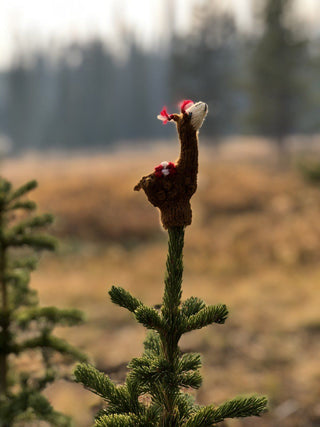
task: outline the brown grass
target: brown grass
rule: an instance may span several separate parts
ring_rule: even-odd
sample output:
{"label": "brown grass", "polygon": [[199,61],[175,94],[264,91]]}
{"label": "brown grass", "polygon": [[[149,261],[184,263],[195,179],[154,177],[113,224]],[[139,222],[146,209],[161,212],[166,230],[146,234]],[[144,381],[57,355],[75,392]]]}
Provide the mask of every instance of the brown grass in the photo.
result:
{"label": "brown grass", "polygon": [[[202,149],[198,193],[193,197],[194,223],[186,232],[184,298],[195,294],[210,303],[224,302],[229,306],[230,316],[225,326],[210,327],[182,337],[182,348],[203,353],[204,384],[196,396],[200,403],[220,402],[237,394],[255,392],[266,394],[270,397],[270,413],[261,418],[229,422],[228,426],[277,426],[304,427],[320,425],[320,366],[319,362],[320,344],[320,290],[320,190],[308,185],[292,169],[280,173],[268,162],[262,160],[257,149],[254,159],[240,152],[238,156],[230,144],[219,156],[211,149]],[[106,293],[112,284],[119,284],[149,304],[160,303],[163,290],[162,279],[166,254],[166,235],[160,228],[156,212],[141,193],[133,193],[132,188],[142,175],[150,172],[159,161],[175,159],[176,153],[174,146],[146,152],[122,152],[118,154],[69,159],[32,157],[7,161],[2,168],[3,174],[17,184],[36,177],[41,185],[34,195],[41,209],[55,213],[57,217],[55,233],[65,238],[58,255],[44,257],[37,272],[33,276],[32,285],[38,289],[43,304],[55,304],[61,307],[78,307],[86,312],[88,320],[84,326],[57,331],[87,351],[94,363],[121,382],[125,373],[125,363],[132,357],[140,354],[145,330],[134,322],[129,313],[111,304]],[[90,407],[99,401],[76,384],[57,383],[47,391],[55,406],[73,415],[77,427],[88,427],[92,421]],[[264,154],[272,155],[264,145]]]}

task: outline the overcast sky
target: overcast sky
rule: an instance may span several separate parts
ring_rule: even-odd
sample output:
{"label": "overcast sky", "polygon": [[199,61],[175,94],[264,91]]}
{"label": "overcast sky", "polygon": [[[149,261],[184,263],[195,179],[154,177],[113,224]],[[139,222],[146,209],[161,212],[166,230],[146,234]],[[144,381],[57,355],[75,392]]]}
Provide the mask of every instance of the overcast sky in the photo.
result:
{"label": "overcast sky", "polygon": [[[14,52],[20,47],[26,50],[29,46],[52,47],[53,40],[58,45],[76,39],[84,40],[97,35],[101,36],[114,45],[117,39],[117,31],[122,27],[132,28],[144,44],[161,43],[165,35],[169,6],[174,0],[40,0],[0,0],[0,67],[4,68],[10,61]],[[238,25],[243,29],[249,28],[252,24],[251,5],[252,0],[218,0],[219,7],[226,10],[231,9],[235,11]],[[320,0],[295,0],[297,9],[301,17],[308,22],[316,31],[320,17]],[[193,4],[202,0],[175,0],[175,6],[176,26],[178,31],[187,31],[190,24]]]}

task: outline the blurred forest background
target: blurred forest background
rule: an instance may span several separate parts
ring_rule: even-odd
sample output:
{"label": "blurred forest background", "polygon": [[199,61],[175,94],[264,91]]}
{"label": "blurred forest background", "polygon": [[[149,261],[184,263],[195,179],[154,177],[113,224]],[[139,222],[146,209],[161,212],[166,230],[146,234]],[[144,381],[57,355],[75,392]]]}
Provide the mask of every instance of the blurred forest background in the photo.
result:
{"label": "blurred forest background", "polygon": [[320,35],[315,31],[310,31],[308,21],[304,21],[293,9],[294,2],[288,0],[270,1],[265,9],[263,1],[254,2],[253,14],[254,24],[251,29],[239,30],[233,13],[222,11],[217,6],[219,2],[209,0],[194,3],[187,32],[181,34],[175,30],[179,8],[174,1],[165,2],[165,32],[158,41],[150,46],[143,43],[133,30],[126,27],[120,17],[114,20],[114,30],[119,38],[113,45],[96,36],[83,41],[74,40],[59,47],[43,49],[36,45],[27,49],[18,39],[10,63],[0,74],[0,132],[10,144],[11,154],[27,150],[107,148],[114,146],[121,141],[131,144],[170,135],[170,130],[161,127],[154,117],[164,104],[175,110],[178,101],[184,98],[206,101],[210,107],[210,114],[203,132],[214,144],[226,135],[261,134],[275,137],[278,142],[286,136],[294,134],[313,134],[318,132],[320,88],[319,82],[320,64]]}
{"label": "blurred forest background", "polygon": [[[141,353],[144,332],[127,313],[111,304],[106,291],[114,284],[119,284],[149,305],[161,302],[167,237],[160,228],[157,213],[146,201],[144,195],[133,192],[134,184],[162,161],[177,159],[179,148],[174,125],[162,126],[156,117],[164,104],[173,112],[178,110],[177,103],[184,98],[208,102],[209,113],[200,133],[200,167],[198,192],[193,198],[194,221],[186,231],[184,298],[195,295],[212,304],[224,303],[230,308],[230,317],[223,328],[215,327],[189,334],[182,342],[182,350],[201,352],[203,356],[204,385],[196,395],[201,404],[218,403],[237,394],[256,392],[270,396],[270,411],[263,418],[228,421],[227,427],[320,427],[320,292],[320,145],[319,141],[320,69],[320,5],[317,0],[208,0],[110,1],[110,14],[99,18],[111,27],[117,38],[109,38],[92,32],[86,37],[71,36],[58,43],[53,39],[41,44],[41,35],[20,33],[18,17],[10,61],[0,64],[0,118],[1,174],[17,186],[34,177],[40,182],[34,197],[43,212],[49,211],[57,217],[53,232],[62,240],[58,254],[43,257],[39,270],[33,274],[31,283],[39,292],[42,304],[80,308],[87,314],[87,322],[82,327],[57,332],[87,352],[94,364],[120,382],[124,379],[127,361]],[[89,427],[99,401],[76,384],[62,381],[47,389],[47,394],[57,409],[74,416],[76,427]],[[150,30],[139,32],[125,20],[125,7],[131,8],[132,21]],[[30,1],[38,18],[45,2]],[[99,2],[81,5],[92,12]],[[60,13],[70,13],[67,1]],[[49,12],[42,25],[50,27]]]}

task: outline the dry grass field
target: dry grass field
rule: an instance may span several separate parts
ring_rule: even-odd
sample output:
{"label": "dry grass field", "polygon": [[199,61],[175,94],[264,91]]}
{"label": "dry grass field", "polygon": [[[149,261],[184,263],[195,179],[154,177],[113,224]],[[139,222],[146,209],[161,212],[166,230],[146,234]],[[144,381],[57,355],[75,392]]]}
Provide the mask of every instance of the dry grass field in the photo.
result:
{"label": "dry grass field", "polygon": [[[255,392],[268,395],[270,400],[270,412],[261,418],[229,421],[227,426],[284,427],[320,427],[320,189],[305,182],[292,167],[280,172],[274,165],[272,149],[261,141],[256,143],[228,144],[220,151],[201,147],[199,189],[193,200],[194,222],[186,231],[183,297],[198,296],[210,303],[224,302],[230,308],[230,315],[225,325],[217,325],[186,335],[181,342],[181,348],[200,352],[203,357],[203,385],[197,394],[198,401],[203,404],[222,401],[240,394]],[[69,157],[55,155],[50,157],[29,156],[1,162],[1,174],[18,185],[35,177],[39,182],[39,188],[33,195],[41,210],[54,213],[57,219],[53,232],[61,238],[59,254],[45,255],[32,279],[32,286],[38,289],[42,304],[81,308],[86,313],[87,321],[83,326],[57,332],[86,351],[94,365],[122,382],[127,361],[141,353],[145,330],[133,320],[127,311],[112,305],[106,291],[114,284],[121,285],[150,305],[161,301],[166,250],[166,234],[160,229],[157,211],[147,202],[143,193],[136,193],[131,190],[142,175],[148,173],[162,160],[171,160],[178,156],[176,142],[168,146],[157,146],[147,151],[140,149],[111,154]],[[56,408],[73,415],[76,427],[92,426],[92,414],[99,401],[79,385],[60,381],[46,391]]]}

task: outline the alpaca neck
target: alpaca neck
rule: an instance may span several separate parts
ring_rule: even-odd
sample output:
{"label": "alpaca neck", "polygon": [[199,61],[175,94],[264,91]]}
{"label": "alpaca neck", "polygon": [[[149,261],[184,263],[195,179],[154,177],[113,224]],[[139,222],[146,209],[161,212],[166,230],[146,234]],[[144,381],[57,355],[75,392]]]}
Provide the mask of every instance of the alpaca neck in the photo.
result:
{"label": "alpaca neck", "polygon": [[190,132],[180,133],[179,136],[181,147],[180,156],[177,163],[177,167],[184,171],[187,171],[189,175],[192,174],[197,175],[198,171],[198,139],[197,132],[193,131],[195,132]]}

